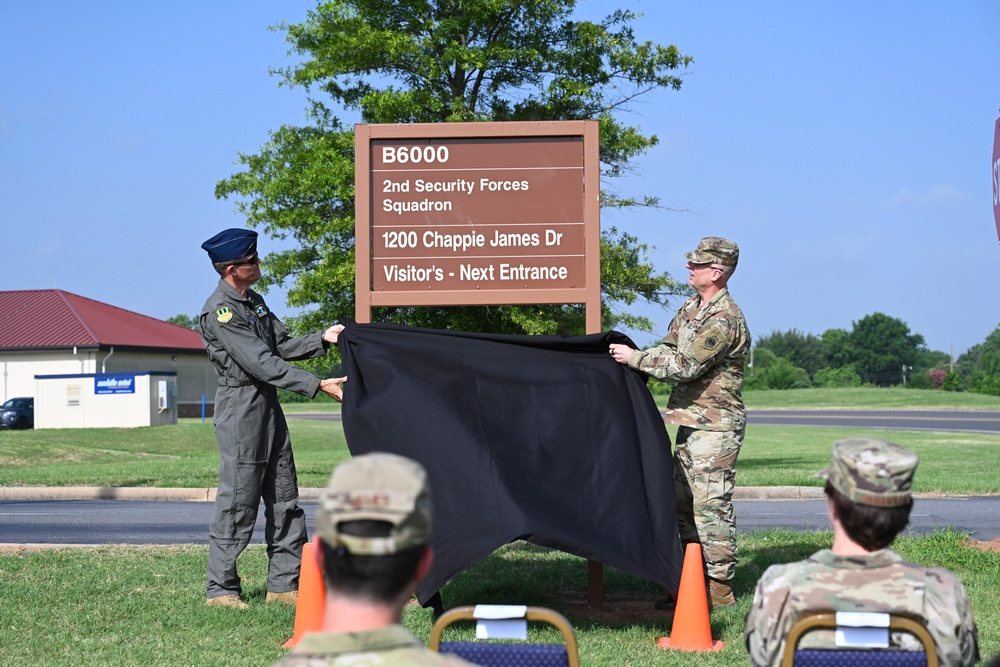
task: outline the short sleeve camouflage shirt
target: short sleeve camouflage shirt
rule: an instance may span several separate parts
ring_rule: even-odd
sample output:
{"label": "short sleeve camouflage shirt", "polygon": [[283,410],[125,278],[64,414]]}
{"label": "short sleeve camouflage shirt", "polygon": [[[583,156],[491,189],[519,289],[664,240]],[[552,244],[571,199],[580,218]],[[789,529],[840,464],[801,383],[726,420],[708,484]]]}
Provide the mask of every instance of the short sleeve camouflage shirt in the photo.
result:
{"label": "short sleeve camouflage shirt", "polygon": [[[976,627],[968,597],[960,580],[945,568],[931,568],[906,562],[890,549],[884,549],[860,556],[842,556],[827,550],[816,552],[808,560],[769,567],[758,581],[752,605],[746,620],[745,638],[752,665],[759,667],[778,665],[784,648],[784,640],[791,626],[802,613],[809,611],[858,611],[900,613],[923,620],[936,643],[941,666],[972,666],[979,658]],[[816,631],[805,635],[800,648],[833,648],[833,632]],[[921,650],[918,642],[908,634],[892,634],[890,644],[902,650]]]}
{"label": "short sleeve camouflage shirt", "polygon": [[307,634],[288,656],[276,663],[274,667],[401,667],[411,665],[423,665],[441,667],[461,667],[470,664],[452,655],[438,653],[425,648],[420,641],[399,624],[364,632],[350,633],[323,632]]}
{"label": "short sleeve camouflage shirt", "polygon": [[685,302],[672,321],[666,336],[660,344],[652,348],[634,352],[629,360],[629,365],[656,378],[676,383],[669,399],[665,419],[669,423],[705,430],[736,431],[745,428],[745,410],[741,394],[745,361],[751,347],[751,336],[742,312],[729,293],[724,287],[703,305],[698,294]]}

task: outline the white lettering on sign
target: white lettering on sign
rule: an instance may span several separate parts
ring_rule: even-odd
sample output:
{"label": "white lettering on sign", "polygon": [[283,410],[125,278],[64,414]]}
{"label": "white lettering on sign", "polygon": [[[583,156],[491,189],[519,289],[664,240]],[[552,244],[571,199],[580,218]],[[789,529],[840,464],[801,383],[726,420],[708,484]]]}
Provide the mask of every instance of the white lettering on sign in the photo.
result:
{"label": "white lettering on sign", "polygon": [[403,248],[415,248],[417,245],[417,233],[414,231],[394,231],[383,232],[383,242],[386,248],[390,249]]}
{"label": "white lettering on sign", "polygon": [[465,264],[460,264],[460,280],[491,281],[494,279],[494,266],[482,267],[475,267]]}
{"label": "white lettering on sign", "polygon": [[561,232],[556,232],[550,229],[545,229],[545,246],[559,245],[561,244],[561,240],[564,234]]}
{"label": "white lettering on sign", "polygon": [[500,280],[565,280],[568,274],[568,269],[564,266],[536,266],[514,265],[500,263]]}
{"label": "white lettering on sign", "polygon": [[410,188],[409,180],[399,182],[395,182],[390,179],[385,179],[383,182],[383,192],[409,192]]}
{"label": "white lettering on sign", "polygon": [[459,179],[452,181],[426,181],[422,179],[416,179],[414,183],[416,192],[459,192],[471,195],[474,191],[476,184],[472,181],[468,181],[463,179]]}
{"label": "white lettering on sign", "polygon": [[108,388],[116,388],[120,386],[125,387],[131,387],[133,379],[131,378],[110,378],[106,379],[97,379],[97,387]]}
{"label": "white lettering on sign", "polygon": [[449,150],[447,146],[382,146],[382,162],[386,164],[396,163],[401,164],[411,163],[415,164],[426,163],[446,163],[449,158]]}
{"label": "white lettering on sign", "polygon": [[390,199],[383,199],[383,211],[395,213],[400,215],[406,212],[432,212],[453,211],[453,205],[451,201],[439,201],[427,199],[401,202]]}
{"label": "white lettering on sign", "polygon": [[477,233],[467,234],[442,234],[436,231],[431,230],[424,232],[422,239],[424,246],[428,248],[449,248],[456,252],[461,252],[474,247],[483,247],[485,244],[485,237],[481,234]]}
{"label": "white lettering on sign", "polygon": [[540,236],[536,233],[502,233],[495,231],[493,239],[491,239],[490,245],[494,247],[523,247],[536,246],[540,245]]}
{"label": "white lettering on sign", "polygon": [[409,265],[401,266],[394,264],[383,266],[383,268],[386,280],[390,282],[425,282],[432,280],[441,281],[444,277],[444,271],[434,265],[426,268]]}
{"label": "white lettering on sign", "polygon": [[527,180],[513,181],[495,181],[488,178],[480,178],[480,190],[492,192],[507,191],[525,191],[529,190],[529,184]]}

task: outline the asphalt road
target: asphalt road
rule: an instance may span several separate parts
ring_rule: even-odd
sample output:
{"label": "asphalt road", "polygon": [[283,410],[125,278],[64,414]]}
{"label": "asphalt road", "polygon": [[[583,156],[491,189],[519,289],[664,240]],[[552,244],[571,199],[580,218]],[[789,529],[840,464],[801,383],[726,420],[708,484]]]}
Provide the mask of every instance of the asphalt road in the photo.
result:
{"label": "asphalt road", "polygon": [[[1000,434],[1000,411],[942,411],[920,410],[754,410],[747,410],[747,421],[749,425],[829,427],[902,430],[922,430],[991,433]],[[286,414],[287,418],[327,421],[341,421],[341,414],[337,412],[325,413],[314,413]]]}
{"label": "asphalt road", "polygon": [[[0,544],[204,544],[213,505],[209,502],[175,501],[83,500],[0,500]],[[1000,433],[1000,411],[973,411],[749,410],[748,424],[907,430],[928,430]],[[949,526],[985,541],[1000,538],[1000,497],[917,499],[911,518],[911,532],[925,533]],[[736,500],[737,522],[741,531],[782,527],[804,531],[828,529],[824,500]],[[289,418],[340,421],[340,413],[288,414]],[[263,534],[263,514],[261,510],[254,541],[261,542]],[[311,523],[316,503],[304,502],[303,506]]]}
{"label": "asphalt road", "polygon": [[[92,501],[0,501],[0,543],[11,544],[205,544],[213,504],[206,502],[184,502],[99,500]],[[1000,537],[1000,497],[970,497],[966,498],[917,498],[911,517],[910,532],[922,534],[949,527],[961,532],[971,532],[976,539],[987,541]],[[801,531],[829,530],[824,500],[735,500],[738,528],[742,531],[783,527]],[[261,509],[254,535],[255,544],[263,541],[263,513]],[[303,503],[311,527],[317,503]]]}
{"label": "asphalt road", "polygon": [[946,411],[912,410],[747,410],[747,425],[803,426],[838,427],[901,430],[923,430],[992,433],[1000,433],[1000,411]]}

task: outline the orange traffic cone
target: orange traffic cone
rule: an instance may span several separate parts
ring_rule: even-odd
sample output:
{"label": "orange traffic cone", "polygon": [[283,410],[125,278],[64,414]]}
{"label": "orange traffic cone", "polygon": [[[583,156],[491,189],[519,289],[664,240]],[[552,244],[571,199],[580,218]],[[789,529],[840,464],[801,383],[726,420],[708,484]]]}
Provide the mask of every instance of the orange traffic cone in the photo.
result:
{"label": "orange traffic cone", "polygon": [[283,644],[283,648],[289,649],[297,645],[307,633],[318,631],[322,630],[325,604],[325,588],[315,553],[316,545],[310,542],[303,545],[298,594],[294,626],[293,637]]}
{"label": "orange traffic cone", "polygon": [[671,633],[669,637],[663,637],[658,640],[658,648],[687,651],[718,651],[723,649],[725,642],[712,640],[701,544],[691,543],[686,546],[680,586],[678,593]]}

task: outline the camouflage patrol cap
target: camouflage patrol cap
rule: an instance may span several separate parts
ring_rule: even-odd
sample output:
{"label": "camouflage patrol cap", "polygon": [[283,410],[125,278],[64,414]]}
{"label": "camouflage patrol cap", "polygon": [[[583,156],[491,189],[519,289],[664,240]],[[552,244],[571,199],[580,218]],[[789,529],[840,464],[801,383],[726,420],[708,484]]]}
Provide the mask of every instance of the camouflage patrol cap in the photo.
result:
{"label": "camouflage patrol cap", "polygon": [[[316,532],[325,543],[333,548],[342,547],[354,555],[388,555],[429,544],[432,527],[432,502],[426,471],[417,461],[393,453],[374,452],[356,456],[340,464],[334,469],[327,486],[322,493],[316,518]],[[359,520],[370,520],[386,522],[392,526],[387,537],[363,537],[341,533],[341,524]]]}
{"label": "camouflage patrol cap", "polygon": [[818,473],[818,477],[828,479],[834,488],[857,504],[880,507],[897,507],[907,504],[911,498],[911,486],[918,459],[912,451],[893,443],[871,438],[849,438],[834,442],[832,466]]}
{"label": "camouflage patrol cap", "polygon": [[719,237],[704,237],[696,249],[685,254],[685,258],[693,264],[711,264],[723,267],[736,267],[739,259],[739,245],[727,239]]}

